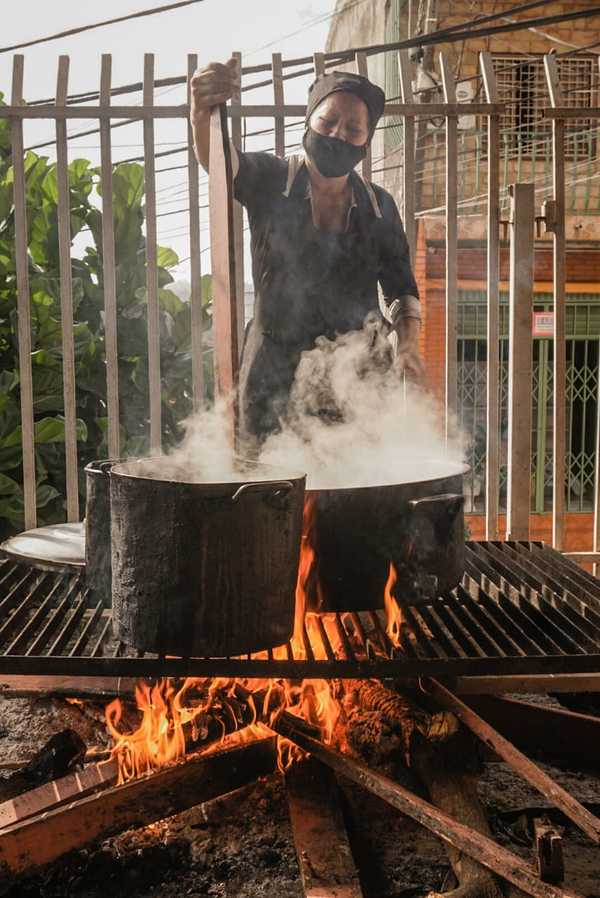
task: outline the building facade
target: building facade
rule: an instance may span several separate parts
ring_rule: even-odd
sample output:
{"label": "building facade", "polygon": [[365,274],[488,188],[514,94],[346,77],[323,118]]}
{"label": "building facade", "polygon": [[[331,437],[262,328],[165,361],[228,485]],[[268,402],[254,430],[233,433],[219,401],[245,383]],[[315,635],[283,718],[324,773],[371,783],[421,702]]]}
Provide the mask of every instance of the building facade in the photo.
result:
{"label": "building facade", "polygon": [[[473,536],[483,534],[487,347],[486,336],[486,261],[487,139],[485,119],[468,114],[468,101],[485,102],[478,58],[481,49],[491,52],[500,101],[507,105],[501,120],[501,219],[508,219],[508,186],[515,182],[534,182],[538,215],[544,200],[552,195],[551,126],[541,113],[549,103],[542,56],[555,50],[565,105],[599,106],[599,55],[588,45],[600,40],[597,18],[442,44],[412,55],[413,91],[425,102],[442,101],[439,52],[446,54],[456,79],[458,100],[466,104],[465,115],[459,118],[458,388],[460,421],[470,440],[466,501]],[[567,254],[567,416],[566,549],[590,549],[592,533],[600,335],[600,156],[597,127],[590,119],[568,121],[566,138]],[[430,389],[442,399],[444,392],[445,314],[445,121],[420,119],[416,136],[416,181],[418,232],[415,267],[424,314],[423,347]],[[399,40],[462,23],[473,25],[477,17],[507,11],[495,24],[512,21],[513,0],[365,0],[360,4],[339,0],[326,47],[330,50]],[[536,241],[534,265],[534,368],[531,531],[534,537],[547,538],[551,535],[552,477],[552,341],[548,335],[552,312],[552,248],[550,236],[542,233]],[[401,154],[403,135],[400,121],[385,119],[373,152],[373,177],[402,202]],[[501,373],[501,447],[506,448],[507,420],[508,245],[501,247],[500,345]],[[368,74],[385,88],[388,99],[399,97],[398,53],[390,52],[374,57],[379,61]],[[522,14],[526,17],[568,12],[570,5],[559,1]],[[501,509],[505,501],[506,468],[502,463],[500,475]]]}

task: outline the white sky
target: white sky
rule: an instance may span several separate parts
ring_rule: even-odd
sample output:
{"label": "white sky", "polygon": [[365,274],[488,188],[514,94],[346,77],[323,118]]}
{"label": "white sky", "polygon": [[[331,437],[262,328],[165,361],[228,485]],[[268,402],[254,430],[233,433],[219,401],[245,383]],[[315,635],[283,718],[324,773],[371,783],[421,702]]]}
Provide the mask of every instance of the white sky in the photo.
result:
{"label": "white sky", "polygon": [[[270,62],[270,54],[276,50],[288,58],[308,55],[324,47],[335,0],[208,0],[188,7],[114,25],[18,51],[25,54],[25,99],[33,100],[51,97],[55,93],[58,55],[65,54],[70,56],[69,94],[98,89],[101,53],[112,53],[112,86],[142,81],[144,52],[155,53],[155,78],[184,74],[187,69],[187,53],[197,53],[200,61],[226,60],[232,51],[241,51],[246,64]],[[0,44],[4,46],[86,24],[165,4],[167,0],[105,0],[100,4],[86,0],[34,0],[13,2]],[[187,207],[187,171],[183,170],[157,174],[158,213],[176,212],[158,219],[159,243],[173,247],[182,259],[190,255],[186,214],[176,211]],[[112,130],[113,158],[117,162],[143,153],[141,123]],[[183,120],[157,122],[154,134],[158,152],[179,147],[188,139]],[[99,135],[93,135],[69,141],[70,159],[84,157],[99,165]],[[54,124],[48,120],[35,120],[25,124],[25,147],[54,137]],[[303,103],[310,77],[283,83],[287,102]],[[185,87],[157,88],[155,102],[172,105],[185,101]],[[10,99],[12,53],[0,54],[0,90]],[[246,94],[246,102],[271,103],[273,90],[265,88]],[[186,163],[184,152],[157,160],[157,170]],[[272,134],[248,140],[247,149],[271,149]],[[73,120],[68,124],[69,134],[97,126],[97,121]],[[142,94],[125,94],[112,101],[121,104],[140,104]],[[271,126],[267,119],[248,121],[248,131]],[[209,270],[209,252],[202,253],[203,270]],[[55,158],[53,146],[35,151]],[[208,228],[206,210],[202,210],[202,228]],[[188,266],[184,263],[177,274],[185,278]],[[206,193],[205,176],[201,175],[201,196]],[[203,245],[208,245],[208,232],[202,232]]]}

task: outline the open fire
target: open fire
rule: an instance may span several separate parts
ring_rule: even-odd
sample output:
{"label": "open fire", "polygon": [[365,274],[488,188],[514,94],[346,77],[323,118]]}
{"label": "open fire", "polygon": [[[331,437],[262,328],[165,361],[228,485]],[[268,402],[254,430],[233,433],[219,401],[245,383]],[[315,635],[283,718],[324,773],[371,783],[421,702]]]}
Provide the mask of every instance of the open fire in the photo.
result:
{"label": "open fire", "polygon": [[[188,678],[181,685],[167,677],[153,685],[143,682],[136,687],[135,700],[142,721],[131,731],[124,721],[124,708],[119,698],[106,707],[106,724],[113,743],[111,756],[118,764],[120,783],[154,772],[178,760],[191,751],[208,750],[215,744],[243,742],[264,736],[270,723],[285,710],[301,718],[317,730],[322,741],[329,745],[339,740],[338,723],[343,719],[344,711],[334,684],[322,679],[297,682],[270,679],[246,680]],[[296,609],[292,646],[296,657],[306,657],[304,632],[312,633],[320,627],[326,627],[333,646],[340,638],[332,624],[335,615],[306,612],[309,594],[321,597],[313,538],[315,505],[313,497],[307,497],[304,508],[300,558],[296,594]],[[402,613],[392,593],[397,577],[394,565],[390,564],[389,577],[385,587],[384,604],[387,622],[386,631],[393,645],[399,647]],[[302,752],[285,738],[278,737],[279,768],[285,770]],[[283,648],[274,650],[274,655],[285,652]]]}

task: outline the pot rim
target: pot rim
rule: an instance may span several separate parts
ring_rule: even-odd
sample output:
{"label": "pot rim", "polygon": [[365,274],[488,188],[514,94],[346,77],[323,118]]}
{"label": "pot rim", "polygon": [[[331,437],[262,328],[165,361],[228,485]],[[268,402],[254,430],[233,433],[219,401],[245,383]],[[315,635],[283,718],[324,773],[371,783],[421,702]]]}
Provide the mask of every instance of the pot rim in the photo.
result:
{"label": "pot rim", "polygon": [[[307,486],[306,491],[307,495],[323,493],[336,493],[365,492],[368,490],[377,490],[387,488],[400,487],[405,488],[412,487],[427,483],[433,483],[457,476],[463,477],[471,470],[471,466],[465,463],[461,462],[452,463],[448,462],[448,470],[433,476],[399,482],[395,481],[364,485],[354,486],[325,486],[315,487]],[[433,461],[429,459],[426,461]]]}
{"label": "pot rim", "polygon": [[250,477],[227,480],[195,480],[156,476],[147,473],[137,472],[130,470],[122,470],[126,466],[140,464],[147,462],[158,462],[167,460],[170,456],[149,456],[141,458],[132,458],[121,460],[113,465],[107,473],[111,476],[129,478],[170,485],[177,484],[203,488],[229,488],[233,489],[248,483],[263,483],[268,484],[274,481],[291,481],[295,483],[300,483],[306,480],[306,473],[294,472],[268,465],[238,456],[236,456],[236,460],[248,467],[250,474],[252,468],[266,472],[270,475],[254,479]]}

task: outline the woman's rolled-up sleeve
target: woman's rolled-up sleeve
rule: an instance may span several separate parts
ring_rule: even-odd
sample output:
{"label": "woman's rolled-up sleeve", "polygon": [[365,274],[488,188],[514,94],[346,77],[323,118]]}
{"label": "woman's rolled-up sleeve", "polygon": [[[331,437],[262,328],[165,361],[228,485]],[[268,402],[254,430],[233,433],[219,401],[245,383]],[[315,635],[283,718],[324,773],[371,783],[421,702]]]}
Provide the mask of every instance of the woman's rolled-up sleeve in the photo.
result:
{"label": "woman's rolled-up sleeve", "polygon": [[409,248],[404,228],[395,201],[387,192],[379,191],[378,196],[382,213],[380,236],[380,259],[379,280],[385,302],[388,307],[405,297],[403,308],[413,310],[413,317],[419,317],[419,293],[410,262]]}
{"label": "woman's rolled-up sleeve", "polygon": [[239,167],[233,183],[235,199],[250,210],[264,202],[277,189],[283,189],[279,186],[285,183],[285,171],[287,166],[284,161],[268,153],[262,152],[242,152],[238,150]]}

